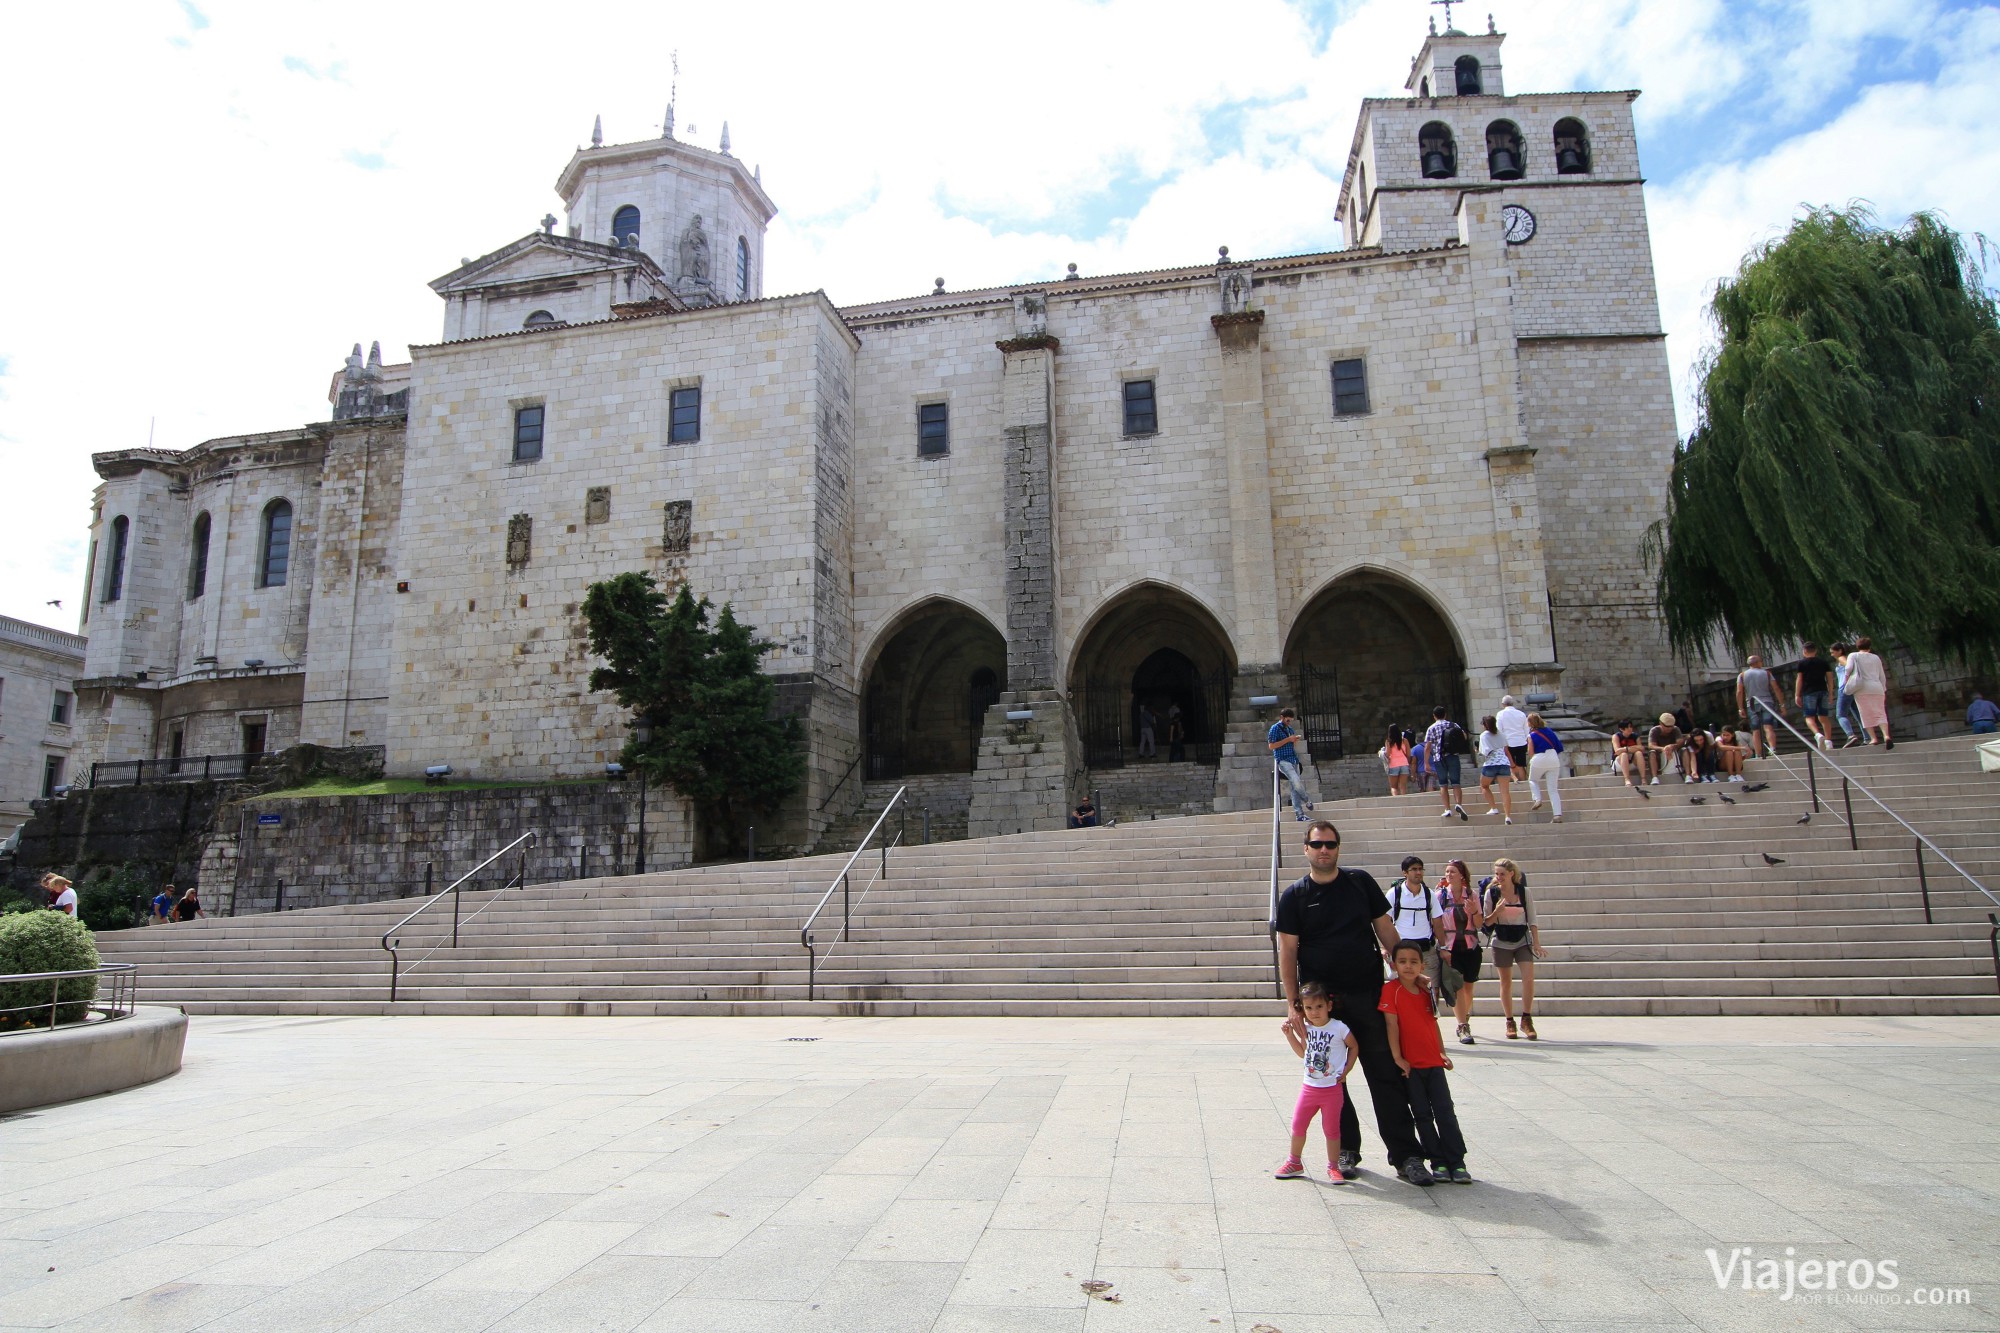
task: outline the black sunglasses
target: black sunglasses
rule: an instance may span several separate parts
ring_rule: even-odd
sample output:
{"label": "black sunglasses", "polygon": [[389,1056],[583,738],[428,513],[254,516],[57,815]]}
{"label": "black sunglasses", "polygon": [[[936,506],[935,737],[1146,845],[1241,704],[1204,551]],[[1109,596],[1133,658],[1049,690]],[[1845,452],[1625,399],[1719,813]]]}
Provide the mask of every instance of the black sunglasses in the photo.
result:
{"label": "black sunglasses", "polygon": [[1317,849],[1331,849],[1338,848],[1339,844],[1338,840],[1314,840],[1308,839],[1305,844],[1308,848]]}

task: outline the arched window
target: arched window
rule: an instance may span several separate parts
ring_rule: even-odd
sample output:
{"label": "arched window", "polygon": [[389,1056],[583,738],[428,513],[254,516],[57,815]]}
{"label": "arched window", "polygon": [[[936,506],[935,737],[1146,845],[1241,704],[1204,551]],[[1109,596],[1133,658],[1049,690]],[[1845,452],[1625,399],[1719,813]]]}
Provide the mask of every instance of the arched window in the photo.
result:
{"label": "arched window", "polygon": [[111,530],[111,544],[108,558],[103,599],[105,603],[117,602],[122,598],[123,584],[125,576],[129,536],[129,520],[122,515],[114,519]]}
{"label": "arched window", "polygon": [[1467,54],[1457,59],[1454,65],[1457,95],[1480,95],[1483,90],[1481,66],[1477,58]]}
{"label": "arched window", "polygon": [[1367,207],[1369,196],[1367,170],[1365,163],[1359,163],[1357,170],[1357,185],[1358,189],[1357,208],[1357,220],[1365,218],[1365,212]]}
{"label": "arched window", "polygon": [[614,214],[612,227],[613,245],[624,246],[628,237],[634,246],[638,243],[641,227],[641,211],[635,206],[627,205],[619,208]]}
{"label": "arched window", "polygon": [[1525,174],[1524,143],[1518,128],[1513,122],[1504,120],[1491,123],[1486,132],[1490,177],[1497,180],[1518,180]]}
{"label": "arched window", "polygon": [[751,268],[750,253],[746,238],[739,236],[737,244],[737,284],[739,300],[746,300],[750,297],[751,283]]}
{"label": "arched window", "polygon": [[1558,174],[1589,174],[1591,170],[1589,143],[1587,130],[1581,121],[1573,118],[1566,118],[1557,122],[1553,129],[1554,155]]}
{"label": "arched window", "polygon": [[528,329],[547,327],[555,325],[558,321],[552,313],[544,309],[537,309],[529,314],[524,321],[523,328]]}
{"label": "arched window", "polygon": [[293,517],[291,506],[287,500],[279,499],[272,502],[264,509],[258,587],[282,586],[287,582]]}
{"label": "arched window", "polygon": [[1426,179],[1448,179],[1457,176],[1455,139],[1449,127],[1441,122],[1430,122],[1422,127],[1419,133],[1421,175]]}
{"label": "arched window", "polygon": [[203,512],[196,519],[192,528],[187,593],[188,601],[204,596],[211,530],[211,520],[208,512]]}

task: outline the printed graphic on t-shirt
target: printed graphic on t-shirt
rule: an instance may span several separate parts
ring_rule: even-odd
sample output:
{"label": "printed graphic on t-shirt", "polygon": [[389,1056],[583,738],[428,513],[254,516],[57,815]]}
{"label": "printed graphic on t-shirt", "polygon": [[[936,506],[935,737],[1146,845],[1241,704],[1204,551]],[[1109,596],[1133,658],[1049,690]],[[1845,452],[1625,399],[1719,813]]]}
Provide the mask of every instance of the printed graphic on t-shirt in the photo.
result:
{"label": "printed graphic on t-shirt", "polygon": [[1306,1026],[1304,1074],[1307,1082],[1314,1086],[1330,1086],[1338,1081],[1346,1065],[1348,1027],[1337,1020],[1331,1020],[1323,1027]]}

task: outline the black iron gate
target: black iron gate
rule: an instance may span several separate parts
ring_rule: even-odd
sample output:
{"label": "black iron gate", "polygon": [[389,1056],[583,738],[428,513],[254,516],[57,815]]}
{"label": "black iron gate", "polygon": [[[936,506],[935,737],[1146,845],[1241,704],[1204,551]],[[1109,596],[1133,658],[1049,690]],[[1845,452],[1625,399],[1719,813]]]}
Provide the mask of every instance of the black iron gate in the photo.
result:
{"label": "black iron gate", "polygon": [[[1183,734],[1182,757],[1205,764],[1219,764],[1232,682],[1228,672],[1190,677],[1149,694],[1145,702],[1152,709],[1155,757],[1165,760],[1176,757],[1172,731],[1175,707]],[[1070,699],[1079,727],[1087,766],[1094,770],[1118,769],[1138,759],[1140,699],[1128,680],[1089,680]]]}
{"label": "black iron gate", "polygon": [[1313,761],[1321,762],[1344,757],[1338,668],[1319,668],[1305,663],[1293,676],[1292,684],[1300,723]]}

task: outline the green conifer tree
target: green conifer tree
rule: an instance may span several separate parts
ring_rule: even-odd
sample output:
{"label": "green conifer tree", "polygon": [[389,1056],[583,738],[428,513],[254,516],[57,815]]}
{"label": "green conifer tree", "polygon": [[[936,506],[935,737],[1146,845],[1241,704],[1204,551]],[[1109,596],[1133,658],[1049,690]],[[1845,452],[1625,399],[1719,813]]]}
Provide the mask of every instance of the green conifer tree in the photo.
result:
{"label": "green conifer tree", "polygon": [[583,605],[591,650],[608,664],[591,672],[590,689],[610,691],[635,714],[634,733],[621,754],[621,762],[650,780],[665,783],[691,802],[709,835],[736,847],[752,817],[771,812],[800,789],[805,777],[802,728],[795,716],[773,717],[776,683],[758,667],[762,655],[776,646],[737,621],[726,603],[711,629],[709,599],[696,599],[684,585],[670,605],[647,573],[624,573],[589,587]]}
{"label": "green conifer tree", "polygon": [[1897,230],[1880,227],[1865,207],[1808,212],[1782,238],[1752,251],[1734,280],[1720,283],[1711,310],[1718,339],[1701,366],[1697,426],[1673,463],[1667,515],[1648,535],[1669,637],[1679,651],[1701,653],[1717,631],[1741,651],[1761,640],[1811,639],[1823,643],[1861,632],[1920,652],[1989,664],[2000,650],[2000,323],[1980,266],[1960,236],[1926,213]]}

